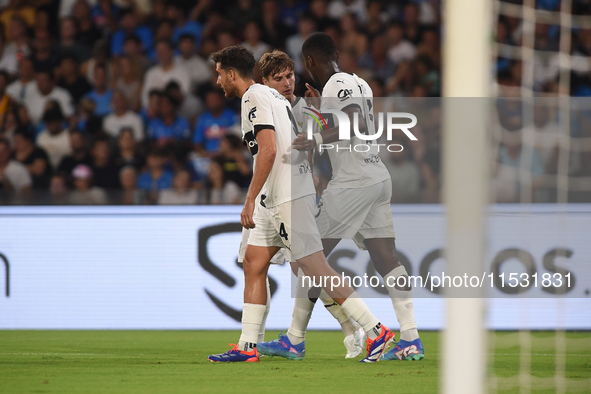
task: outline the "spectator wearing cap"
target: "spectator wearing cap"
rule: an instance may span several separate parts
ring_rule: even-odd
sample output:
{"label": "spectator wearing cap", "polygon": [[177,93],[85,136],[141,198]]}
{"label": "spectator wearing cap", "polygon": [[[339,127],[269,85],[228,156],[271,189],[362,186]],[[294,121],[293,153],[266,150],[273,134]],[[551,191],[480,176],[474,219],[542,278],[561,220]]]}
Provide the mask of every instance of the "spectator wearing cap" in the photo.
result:
{"label": "spectator wearing cap", "polygon": [[160,101],[160,113],[158,117],[150,121],[147,130],[147,137],[151,140],[156,141],[160,146],[164,146],[174,141],[181,141],[190,137],[190,128],[188,122],[177,114],[178,107],[179,103],[175,98],[168,94],[162,94]]}
{"label": "spectator wearing cap", "polygon": [[63,175],[69,179],[74,168],[79,164],[83,164],[90,166],[92,162],[92,159],[89,152],[87,139],[82,131],[74,129],[70,133],[70,145],[72,153],[62,159],[56,172]]}
{"label": "spectator wearing cap", "polygon": [[67,128],[64,128],[64,117],[59,104],[46,110],[42,118],[45,128],[37,137],[37,145],[45,150],[49,156],[50,162],[53,169],[57,168],[61,160],[66,156],[72,153],[69,136],[69,132]]}
{"label": "spectator wearing cap", "polygon": [[73,115],[74,111],[73,102],[72,98],[66,90],[57,86],[52,70],[47,69],[37,70],[35,77],[36,79],[36,89],[34,89],[30,96],[24,104],[25,104],[32,123],[36,125],[40,121],[43,116],[47,102],[51,100],[55,100],[59,103],[61,115],[67,118]]}
{"label": "spectator wearing cap", "polygon": [[77,205],[104,205],[108,203],[107,195],[103,189],[93,185],[93,172],[91,168],[83,164],[81,164],[76,166],[72,172],[72,177],[74,180],[74,189],[70,194],[68,200],[70,204]]}
{"label": "spectator wearing cap", "polygon": [[33,60],[29,57],[24,57],[18,64],[18,78],[9,85],[6,91],[13,99],[22,104],[29,99],[32,91],[36,88],[35,73]]}
{"label": "spectator wearing cap", "polygon": [[16,132],[14,138],[14,147],[13,158],[21,163],[26,167],[32,178],[32,185],[34,189],[48,189],[52,171],[48,155],[42,148],[35,146],[33,132],[24,127],[20,127]]}
{"label": "spectator wearing cap", "polygon": [[111,38],[111,54],[114,56],[120,56],[123,52],[124,41],[126,36],[132,34],[137,36],[141,41],[144,51],[151,49],[153,41],[151,28],[139,24],[136,14],[133,9],[124,9],[119,14],[120,18],[119,25],[121,28],[114,33]]}
{"label": "spectator wearing cap", "polygon": [[91,152],[92,160],[90,168],[92,169],[93,173],[94,184],[99,187],[110,190],[119,188],[119,168],[115,163],[111,155],[111,150],[109,142],[106,138],[96,138],[93,144]]}
{"label": "spectator wearing cap", "polygon": [[197,151],[207,156],[212,157],[217,154],[222,137],[228,132],[228,130],[238,124],[238,115],[233,111],[226,107],[226,102],[221,90],[215,89],[210,91],[206,95],[205,102],[206,110],[200,117],[197,122],[193,135],[193,142]]}
{"label": "spectator wearing cap", "polygon": [[109,87],[107,69],[105,64],[96,64],[94,71],[94,89],[84,96],[96,102],[95,115],[102,117],[107,116],[111,111],[111,104],[113,97],[113,92]]}
{"label": "spectator wearing cap", "polygon": [[143,141],[144,137],[144,128],[142,120],[140,116],[129,109],[128,102],[126,97],[123,92],[119,90],[115,90],[112,95],[112,112],[104,118],[103,127],[105,132],[115,138],[118,137],[122,129],[127,128],[132,130],[134,139],[139,142]]}
{"label": "spectator wearing cap", "polygon": [[92,90],[92,86],[85,77],[81,75],[80,71],[79,62],[75,56],[67,55],[62,58],[59,70],[58,86],[66,90],[72,97],[74,105],[77,106],[81,98]]}
{"label": "spectator wearing cap", "polygon": [[179,53],[174,60],[176,65],[183,67],[189,75],[191,83],[190,91],[193,92],[201,85],[208,82],[212,76],[211,67],[207,60],[198,55],[195,51],[195,40],[193,36],[189,34],[184,34],[179,37],[178,44]]}
{"label": "spectator wearing cap", "polygon": [[158,64],[149,69],[145,75],[142,93],[142,105],[145,107],[148,103],[148,93],[153,89],[158,89],[162,90],[170,81],[175,80],[180,86],[184,94],[189,93],[191,81],[188,72],[181,66],[174,63],[174,48],[170,40],[162,39],[156,43],[156,55]]}
{"label": "spectator wearing cap", "polygon": [[11,149],[10,144],[6,138],[0,138],[0,189],[11,191],[18,193],[24,192],[30,190],[32,185],[32,181],[31,176],[26,167],[21,163],[11,158]]}
{"label": "spectator wearing cap", "polygon": [[193,205],[198,203],[198,191],[191,188],[191,176],[189,172],[185,170],[180,170],[174,175],[172,188],[163,190],[159,193],[158,204],[163,205]]}

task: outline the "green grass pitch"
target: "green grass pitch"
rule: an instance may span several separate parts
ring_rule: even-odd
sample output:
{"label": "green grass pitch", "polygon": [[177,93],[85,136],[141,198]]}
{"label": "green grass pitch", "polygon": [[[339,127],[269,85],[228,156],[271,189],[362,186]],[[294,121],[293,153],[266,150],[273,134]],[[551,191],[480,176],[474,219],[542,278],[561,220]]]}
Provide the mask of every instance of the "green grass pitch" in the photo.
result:
{"label": "green grass pitch", "polygon": [[[307,333],[307,357],[301,361],[291,361],[280,358],[264,358],[258,363],[211,363],[206,359],[209,354],[229,350],[228,343],[237,341],[240,333],[232,331],[0,331],[0,393],[56,393],[79,392],[134,393],[217,392],[352,392],[438,392],[440,376],[440,334],[436,332],[423,332],[421,336],[426,350],[426,358],[419,362],[405,362],[385,361],[375,364],[361,364],[354,360],[345,360],[342,332],[314,331]],[[489,360],[490,373],[500,377],[515,376],[519,370],[519,347],[492,351]],[[591,349],[569,349],[567,355],[566,377],[570,379],[591,379]],[[541,377],[553,377],[555,358],[551,352],[536,353],[532,348],[531,375]],[[591,333],[567,333],[567,338],[591,340]],[[554,333],[532,333],[536,340],[551,341]],[[470,357],[470,349],[459,349],[457,357]],[[504,333],[496,333],[495,342],[502,341]],[[276,337],[277,332],[267,332],[267,340]]]}

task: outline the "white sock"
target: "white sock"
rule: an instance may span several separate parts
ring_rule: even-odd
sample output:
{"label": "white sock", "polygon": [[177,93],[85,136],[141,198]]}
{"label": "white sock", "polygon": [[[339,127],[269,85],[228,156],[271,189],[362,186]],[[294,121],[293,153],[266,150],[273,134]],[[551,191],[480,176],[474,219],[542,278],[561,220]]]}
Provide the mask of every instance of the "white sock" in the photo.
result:
{"label": "white sock", "polygon": [[322,289],[319,298],[323,303],[326,308],[339,323],[345,336],[346,337],[355,333],[360,326],[352,319],[350,317],[341,306],[337,303]]}
{"label": "white sock", "polygon": [[[412,298],[412,290],[404,291],[396,289],[395,284],[395,279],[398,277],[408,275],[405,267],[401,265],[385,275],[383,279],[386,284],[400,327],[400,339],[407,341],[412,341],[419,338],[414,312],[414,308]],[[395,285],[390,287],[388,283]],[[405,283],[402,281],[401,285]],[[408,285],[408,280],[406,284]]]}
{"label": "white sock", "polygon": [[304,286],[303,279],[304,274],[301,268],[298,271],[298,277],[294,307],[292,315],[292,321],[287,333],[288,338],[293,345],[297,345],[305,340],[305,335],[307,328],[315,303],[308,298],[309,286]]}
{"label": "white sock", "polygon": [[270,310],[271,297],[270,286],[268,278],[266,280],[267,298],[267,302],[265,306],[265,311],[263,315],[263,318],[259,331],[257,343],[265,342],[264,341],[264,339],[266,323],[267,317]]}
{"label": "white sock", "polygon": [[249,351],[256,347],[258,336],[265,311],[267,305],[244,303],[242,317],[242,333],[238,345],[239,349]]}
{"label": "white sock", "polygon": [[365,331],[370,339],[375,339],[380,333],[380,331],[376,331],[381,325],[378,319],[373,314],[362,300],[358,296],[356,292],[353,292],[345,301],[341,306],[351,318],[357,322]]}

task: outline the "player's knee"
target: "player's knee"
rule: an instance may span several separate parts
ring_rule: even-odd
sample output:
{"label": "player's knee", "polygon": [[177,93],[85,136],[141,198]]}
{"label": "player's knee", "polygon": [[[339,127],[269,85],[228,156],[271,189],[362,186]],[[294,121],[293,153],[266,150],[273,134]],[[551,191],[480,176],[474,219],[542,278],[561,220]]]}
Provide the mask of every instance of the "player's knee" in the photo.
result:
{"label": "player's knee", "polygon": [[266,273],[265,266],[261,264],[256,262],[256,260],[252,260],[245,256],[244,260],[243,261],[243,267],[245,276],[257,276]]}

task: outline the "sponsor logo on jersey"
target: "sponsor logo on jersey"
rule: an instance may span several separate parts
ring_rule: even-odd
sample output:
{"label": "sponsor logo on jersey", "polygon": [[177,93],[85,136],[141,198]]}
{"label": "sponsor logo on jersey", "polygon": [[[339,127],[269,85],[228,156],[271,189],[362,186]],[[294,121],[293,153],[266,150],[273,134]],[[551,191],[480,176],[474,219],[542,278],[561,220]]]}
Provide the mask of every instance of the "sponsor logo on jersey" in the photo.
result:
{"label": "sponsor logo on jersey", "polygon": [[257,107],[252,107],[248,114],[248,119],[252,124],[253,119],[257,118],[256,117],[256,115]]}
{"label": "sponsor logo on jersey", "polygon": [[337,97],[342,101],[343,101],[352,96],[353,92],[351,89],[342,89],[338,91]]}

